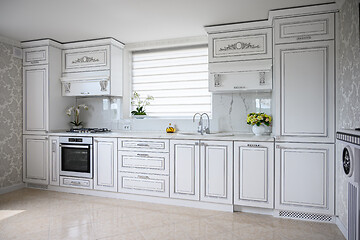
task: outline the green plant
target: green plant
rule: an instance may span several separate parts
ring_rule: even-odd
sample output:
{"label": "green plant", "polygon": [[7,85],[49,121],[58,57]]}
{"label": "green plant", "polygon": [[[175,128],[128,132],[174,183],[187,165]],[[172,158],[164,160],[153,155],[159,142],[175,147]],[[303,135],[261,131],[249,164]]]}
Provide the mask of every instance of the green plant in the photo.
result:
{"label": "green plant", "polygon": [[272,120],[271,116],[268,115],[264,113],[249,113],[247,117],[247,124],[252,126],[255,125],[260,126],[262,124],[269,126],[271,124]]}
{"label": "green plant", "polygon": [[66,111],[66,113],[69,117],[73,114],[71,113],[74,112],[74,117],[75,115],[74,121],[69,122],[75,126],[79,126],[83,123],[80,120],[80,108],[83,108],[84,110],[88,110],[88,106],[84,105],[86,104],[81,104],[75,107],[76,106],[73,106],[69,107]]}
{"label": "green plant", "polygon": [[134,107],[135,105],[135,110],[134,110],[130,113],[133,115],[146,115],[145,108],[146,106],[150,105],[150,101],[155,99],[151,96],[147,96],[144,100],[141,100],[140,95],[140,94],[135,91],[134,91],[133,95],[131,99],[132,100],[131,103]]}

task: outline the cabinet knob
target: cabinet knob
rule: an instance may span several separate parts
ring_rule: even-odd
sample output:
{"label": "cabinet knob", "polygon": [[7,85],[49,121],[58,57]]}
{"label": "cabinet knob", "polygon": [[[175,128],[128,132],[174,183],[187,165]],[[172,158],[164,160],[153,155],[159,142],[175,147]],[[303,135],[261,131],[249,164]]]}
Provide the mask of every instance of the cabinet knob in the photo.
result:
{"label": "cabinet knob", "polygon": [[199,142],[195,142],[195,146],[198,146],[199,144]]}

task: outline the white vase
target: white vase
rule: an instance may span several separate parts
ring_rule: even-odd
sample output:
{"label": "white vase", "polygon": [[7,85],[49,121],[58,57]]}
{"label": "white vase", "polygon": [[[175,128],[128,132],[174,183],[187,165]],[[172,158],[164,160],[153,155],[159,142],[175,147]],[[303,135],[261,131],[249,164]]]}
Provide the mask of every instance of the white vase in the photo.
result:
{"label": "white vase", "polygon": [[254,125],[252,128],[253,133],[257,136],[260,136],[264,134],[266,129],[265,130],[265,126],[263,125],[259,125],[261,126]]}
{"label": "white vase", "polygon": [[146,116],[147,115],[133,115],[135,119],[144,119]]}

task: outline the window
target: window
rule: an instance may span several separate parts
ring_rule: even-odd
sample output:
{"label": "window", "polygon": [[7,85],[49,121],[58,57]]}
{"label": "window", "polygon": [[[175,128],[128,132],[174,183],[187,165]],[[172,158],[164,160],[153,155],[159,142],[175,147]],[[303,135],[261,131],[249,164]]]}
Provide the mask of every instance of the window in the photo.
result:
{"label": "window", "polygon": [[155,97],[150,105],[146,107],[146,111],[149,116],[156,117],[187,117],[192,116],[196,112],[202,112],[211,113],[211,95],[208,90],[208,49],[206,45],[198,47],[143,51],[133,52],[132,57],[132,90],[138,92],[143,99],[149,95]]}

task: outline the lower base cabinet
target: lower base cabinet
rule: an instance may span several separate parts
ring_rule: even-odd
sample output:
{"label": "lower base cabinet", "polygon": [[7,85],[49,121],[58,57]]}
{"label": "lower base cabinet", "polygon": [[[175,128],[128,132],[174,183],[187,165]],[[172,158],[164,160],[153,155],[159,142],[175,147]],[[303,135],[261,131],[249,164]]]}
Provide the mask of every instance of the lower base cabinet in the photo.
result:
{"label": "lower base cabinet", "polygon": [[118,165],[117,156],[117,138],[94,138],[94,189],[99,190],[109,191],[116,192],[117,190],[117,169],[118,171],[117,163]]}
{"label": "lower base cabinet", "polygon": [[334,144],[321,144],[299,143],[276,143],[275,154],[275,173],[276,179],[275,186],[276,190],[275,201],[275,209],[280,210],[284,210],[334,215]]}
{"label": "lower base cabinet", "polygon": [[273,208],[274,206],[273,200],[274,184],[274,142],[234,142],[234,204],[237,205],[266,208]]}
{"label": "lower base cabinet", "polygon": [[60,161],[59,163],[60,158],[59,137],[57,136],[50,136],[49,139],[49,183],[50,185],[59,186],[60,182],[60,175],[59,177],[60,169]]}
{"label": "lower base cabinet", "polygon": [[233,141],[200,141],[200,158],[201,180],[201,189],[200,200],[203,201],[216,203],[233,204]]}
{"label": "lower base cabinet", "polygon": [[48,167],[48,149],[49,141],[47,136],[29,135],[23,135],[23,152],[24,150],[23,159],[23,181],[27,183],[41,184],[45,184],[45,185],[49,184]]}
{"label": "lower base cabinet", "polygon": [[169,177],[165,175],[157,175],[149,174],[135,173],[119,172],[118,181],[118,191],[124,193],[138,194],[152,196],[169,197]]}

